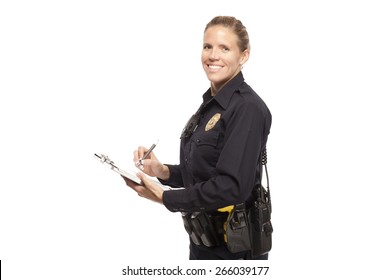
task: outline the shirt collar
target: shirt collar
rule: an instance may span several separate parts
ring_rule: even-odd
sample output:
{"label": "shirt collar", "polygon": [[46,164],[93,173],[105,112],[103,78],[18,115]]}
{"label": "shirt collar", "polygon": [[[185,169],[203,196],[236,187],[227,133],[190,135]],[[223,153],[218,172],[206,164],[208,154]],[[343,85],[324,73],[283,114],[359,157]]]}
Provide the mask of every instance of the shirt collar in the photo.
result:
{"label": "shirt collar", "polygon": [[[244,78],[242,73],[241,71],[231,80],[215,95],[214,100],[224,109],[226,109],[229,103],[231,98],[235,92],[236,91],[238,90],[240,85],[244,82]],[[203,95],[203,99],[204,103],[205,103],[210,100],[211,96],[211,88],[209,88]]]}

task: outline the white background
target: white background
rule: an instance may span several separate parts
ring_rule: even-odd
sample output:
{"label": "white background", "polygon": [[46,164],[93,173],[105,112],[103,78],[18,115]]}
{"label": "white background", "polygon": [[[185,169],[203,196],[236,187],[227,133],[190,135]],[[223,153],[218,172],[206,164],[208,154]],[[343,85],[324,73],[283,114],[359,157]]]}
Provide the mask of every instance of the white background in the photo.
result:
{"label": "white background", "polygon": [[3,279],[123,279],[122,268],[139,264],[153,268],[165,265],[197,266],[188,262],[188,240],[178,213],[172,214],[162,206],[142,199],[125,186],[121,178],[102,166],[93,157],[94,153],[105,153],[126,167],[132,165],[132,152],[140,145],[149,146],[159,138],[155,152],[162,162],[177,163],[179,155],[179,137],[182,127],[201,102],[201,96],[209,85],[200,63],[203,30],[208,21],[216,15],[234,15],[248,27],[252,48],[251,56],[243,70],[246,80],[267,103],[273,114],[273,123],[269,140],[269,167],[273,204],[274,246],[267,263],[271,268],[268,279],[343,279],[359,276],[375,279],[388,279],[388,219],[389,122],[388,102],[390,69],[389,9],[384,1],[156,1],[45,1],[0,1],[0,157],[0,255]]}

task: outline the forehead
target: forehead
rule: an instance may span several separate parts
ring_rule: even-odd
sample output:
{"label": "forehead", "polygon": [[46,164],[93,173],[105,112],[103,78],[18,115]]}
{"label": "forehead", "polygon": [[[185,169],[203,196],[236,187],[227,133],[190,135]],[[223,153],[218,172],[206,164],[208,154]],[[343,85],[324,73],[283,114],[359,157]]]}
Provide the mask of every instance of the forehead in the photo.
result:
{"label": "forehead", "polygon": [[205,31],[204,36],[204,42],[211,42],[213,41],[229,43],[237,43],[238,39],[238,37],[231,28],[226,27],[221,25],[218,25],[210,27]]}

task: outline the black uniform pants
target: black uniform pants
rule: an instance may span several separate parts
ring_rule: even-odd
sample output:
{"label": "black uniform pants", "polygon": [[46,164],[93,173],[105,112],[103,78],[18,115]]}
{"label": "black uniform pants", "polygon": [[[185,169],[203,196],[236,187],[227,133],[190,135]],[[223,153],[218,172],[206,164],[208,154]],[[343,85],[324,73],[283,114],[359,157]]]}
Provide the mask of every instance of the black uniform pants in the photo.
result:
{"label": "black uniform pants", "polygon": [[208,247],[201,245],[195,245],[190,239],[190,260],[241,260],[239,259],[246,260],[268,260],[268,253],[255,258],[252,258],[250,251],[246,251],[237,253],[231,253],[225,245],[214,247]]}

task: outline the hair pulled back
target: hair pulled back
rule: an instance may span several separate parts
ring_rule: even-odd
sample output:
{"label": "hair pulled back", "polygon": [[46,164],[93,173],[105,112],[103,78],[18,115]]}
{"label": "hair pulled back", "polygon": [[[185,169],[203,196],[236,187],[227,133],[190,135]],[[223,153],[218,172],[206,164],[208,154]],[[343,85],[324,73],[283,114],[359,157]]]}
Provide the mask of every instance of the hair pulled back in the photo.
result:
{"label": "hair pulled back", "polygon": [[206,26],[204,32],[209,28],[217,25],[221,25],[227,28],[229,28],[237,35],[238,39],[238,45],[241,52],[245,51],[250,49],[249,38],[249,36],[245,26],[242,23],[242,22],[234,17],[230,16],[215,16]]}

